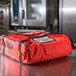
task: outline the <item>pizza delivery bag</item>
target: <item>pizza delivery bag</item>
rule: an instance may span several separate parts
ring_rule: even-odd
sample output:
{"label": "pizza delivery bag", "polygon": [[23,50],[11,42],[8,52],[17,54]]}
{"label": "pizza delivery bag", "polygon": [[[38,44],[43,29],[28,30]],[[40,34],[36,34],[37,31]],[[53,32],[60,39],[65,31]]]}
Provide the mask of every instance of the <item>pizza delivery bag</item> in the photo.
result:
{"label": "pizza delivery bag", "polygon": [[3,35],[0,37],[1,49],[1,53],[6,56],[10,58],[15,60],[24,64],[31,64],[40,62],[54,59],[60,58],[71,54],[73,49],[75,48],[72,46],[72,42],[71,41],[68,37],[67,35],[63,34],[59,34],[53,35],[55,34],[49,34],[45,32],[28,32],[30,33],[25,33],[22,35]]}

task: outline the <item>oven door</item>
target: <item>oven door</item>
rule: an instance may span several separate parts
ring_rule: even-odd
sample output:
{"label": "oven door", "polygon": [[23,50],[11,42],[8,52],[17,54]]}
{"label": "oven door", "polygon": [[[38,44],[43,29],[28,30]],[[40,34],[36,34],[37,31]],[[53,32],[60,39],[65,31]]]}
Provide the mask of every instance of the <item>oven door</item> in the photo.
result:
{"label": "oven door", "polygon": [[24,9],[25,11],[26,16],[25,14],[26,27],[27,26],[42,26],[46,27],[46,0],[25,0],[26,2],[25,1],[26,5],[26,9]]}

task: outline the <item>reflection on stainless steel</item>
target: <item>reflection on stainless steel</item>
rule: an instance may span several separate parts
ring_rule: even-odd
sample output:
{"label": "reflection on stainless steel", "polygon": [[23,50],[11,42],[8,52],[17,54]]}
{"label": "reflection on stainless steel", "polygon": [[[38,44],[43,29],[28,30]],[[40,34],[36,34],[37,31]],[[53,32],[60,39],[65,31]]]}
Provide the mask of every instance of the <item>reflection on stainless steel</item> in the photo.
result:
{"label": "reflection on stainless steel", "polygon": [[43,3],[42,0],[34,0],[30,1],[32,0],[27,0],[27,4],[26,2],[27,6],[27,9],[26,7],[27,11],[27,19],[35,19],[33,20],[42,19],[43,18],[43,14],[44,14],[46,10],[47,9],[43,7]]}
{"label": "reflection on stainless steel", "polygon": [[41,14],[40,9],[42,6],[42,2],[41,1],[38,3],[29,2],[29,0],[27,2],[27,19],[40,19],[41,18]]}
{"label": "reflection on stainless steel", "polygon": [[62,8],[63,11],[68,12],[72,12],[76,11],[76,8]]}
{"label": "reflection on stainless steel", "polygon": [[11,0],[11,25],[14,26],[22,26],[22,0]]}
{"label": "reflection on stainless steel", "polygon": [[[46,27],[46,22],[48,22],[46,21],[46,12],[48,13],[48,11],[46,7],[49,7],[47,6],[48,0],[47,1],[46,0],[26,0],[26,26],[35,26],[36,27],[36,26],[43,26],[43,27]],[[46,11],[47,10],[47,11]]]}
{"label": "reflection on stainless steel", "polygon": [[3,7],[0,7],[0,34],[7,34],[9,27],[9,7],[7,6]]}
{"label": "reflection on stainless steel", "polygon": [[1,70],[0,68],[1,71],[0,72],[1,76],[70,76],[71,71],[72,67],[72,60],[71,59],[67,57],[56,60],[45,62],[36,64],[28,65],[23,65],[19,63],[17,63],[17,62],[10,59],[2,55],[1,56]]}
{"label": "reflection on stainless steel", "polygon": [[72,37],[73,42],[76,42],[76,0],[69,0],[71,1],[67,0],[59,0],[59,6],[60,4],[59,11],[59,32],[61,33],[65,33],[70,36],[71,39]]}

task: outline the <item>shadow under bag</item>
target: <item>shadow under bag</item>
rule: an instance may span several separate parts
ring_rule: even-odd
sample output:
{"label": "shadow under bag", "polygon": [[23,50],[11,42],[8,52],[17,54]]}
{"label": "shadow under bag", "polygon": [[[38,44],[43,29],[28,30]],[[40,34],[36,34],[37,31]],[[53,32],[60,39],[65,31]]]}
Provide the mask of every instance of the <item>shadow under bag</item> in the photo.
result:
{"label": "shadow under bag", "polygon": [[29,33],[25,33],[22,35],[5,35],[0,37],[1,45],[1,50],[2,54],[11,58],[24,64],[31,64],[44,61],[55,59],[63,57],[71,54],[73,49],[75,48],[73,47],[71,41],[68,37],[67,35],[63,34],[59,34],[53,35],[55,34],[49,34],[45,32],[31,32]]}

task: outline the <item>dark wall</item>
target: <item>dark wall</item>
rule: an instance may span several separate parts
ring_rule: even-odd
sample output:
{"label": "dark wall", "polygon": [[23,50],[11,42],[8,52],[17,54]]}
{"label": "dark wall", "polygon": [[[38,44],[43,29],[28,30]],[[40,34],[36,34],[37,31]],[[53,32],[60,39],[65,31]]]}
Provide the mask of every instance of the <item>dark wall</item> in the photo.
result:
{"label": "dark wall", "polygon": [[0,0],[0,3],[9,3],[9,0]]}

